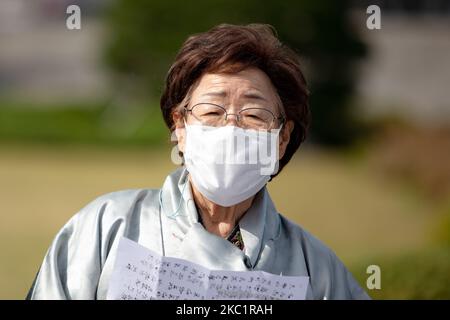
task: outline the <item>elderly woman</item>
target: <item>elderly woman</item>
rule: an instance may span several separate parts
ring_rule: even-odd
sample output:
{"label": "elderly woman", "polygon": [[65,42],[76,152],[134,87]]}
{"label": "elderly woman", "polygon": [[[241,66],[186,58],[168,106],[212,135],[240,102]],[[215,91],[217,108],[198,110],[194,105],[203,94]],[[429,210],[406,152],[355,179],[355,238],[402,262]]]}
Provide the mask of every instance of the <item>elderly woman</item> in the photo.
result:
{"label": "elderly woman", "polygon": [[308,91],[297,57],[290,49],[280,43],[268,25],[220,25],[207,32],[189,37],[182,47],[169,71],[160,104],[165,122],[176,137],[183,165],[167,177],[161,189],[128,190],[110,193],[95,199],[74,216],[58,233],[47,253],[28,295],[32,299],[105,299],[116,256],[119,239],[124,236],[162,255],[182,258],[202,265],[210,269],[244,271],[260,270],[279,275],[309,277],[307,299],[364,299],[368,297],[334,253],[302,228],[277,212],[265,185],[283,169],[305,138],[309,120]]}

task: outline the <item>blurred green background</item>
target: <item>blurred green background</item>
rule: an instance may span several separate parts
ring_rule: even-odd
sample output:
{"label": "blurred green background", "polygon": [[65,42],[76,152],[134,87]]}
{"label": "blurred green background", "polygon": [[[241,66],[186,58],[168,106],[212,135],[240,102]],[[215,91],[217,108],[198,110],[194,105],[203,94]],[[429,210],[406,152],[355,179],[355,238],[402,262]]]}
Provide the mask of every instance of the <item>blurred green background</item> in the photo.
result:
{"label": "blurred green background", "polygon": [[[269,184],[270,192],[279,211],[313,233],[335,251],[365,288],[369,264],[381,267],[381,289],[366,290],[375,299],[450,299],[450,107],[445,86],[450,79],[450,44],[448,40],[450,7],[445,1],[378,1],[382,14],[382,29],[369,31],[366,25],[368,3],[325,1],[234,1],[143,1],[108,0],[88,1],[40,0],[3,0],[0,4],[0,206],[2,221],[0,225],[0,299],[23,299],[53,237],[69,218],[95,197],[112,191],[130,188],[159,188],[168,174],[177,167],[170,160],[170,135],[161,117],[158,103],[165,75],[183,41],[191,34],[204,31],[219,23],[270,23],[275,27],[281,40],[296,50],[301,57],[310,87],[313,122],[310,136],[281,174]],[[79,4],[82,15],[81,30],[68,30],[66,9],[69,4]]]}

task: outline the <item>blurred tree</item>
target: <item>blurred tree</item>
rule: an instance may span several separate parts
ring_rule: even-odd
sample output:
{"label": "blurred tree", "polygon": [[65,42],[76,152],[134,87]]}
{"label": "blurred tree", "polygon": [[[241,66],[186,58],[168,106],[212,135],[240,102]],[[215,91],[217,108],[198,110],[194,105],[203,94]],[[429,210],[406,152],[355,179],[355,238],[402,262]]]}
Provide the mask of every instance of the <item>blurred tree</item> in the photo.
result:
{"label": "blurred tree", "polygon": [[288,0],[271,0],[262,2],[255,0],[218,0],[214,1],[198,0],[194,4],[186,1],[177,1],[115,0],[108,13],[108,18],[111,35],[106,52],[107,62],[121,75],[132,75],[134,85],[147,94],[156,97],[160,94],[165,75],[171,63],[184,40],[191,34],[205,31],[220,23],[230,23],[243,24],[259,22],[273,25],[282,41],[296,50],[306,63],[306,71],[311,93],[311,106],[313,119],[312,132],[312,140],[318,143],[328,145],[344,145],[349,143],[356,137],[358,124],[352,112],[349,101],[355,81],[354,62],[365,55],[366,48],[349,22],[349,5],[346,1]]}

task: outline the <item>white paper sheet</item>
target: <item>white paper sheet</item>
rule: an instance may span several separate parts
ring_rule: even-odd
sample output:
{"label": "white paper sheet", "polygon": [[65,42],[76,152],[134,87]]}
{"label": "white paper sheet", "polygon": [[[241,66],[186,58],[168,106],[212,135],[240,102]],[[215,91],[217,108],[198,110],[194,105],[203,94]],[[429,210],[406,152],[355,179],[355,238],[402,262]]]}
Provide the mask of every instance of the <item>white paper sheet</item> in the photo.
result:
{"label": "white paper sheet", "polygon": [[210,270],[186,260],[169,257],[164,257],[126,238],[120,238],[114,270],[110,281],[107,299],[116,300],[184,299],[246,299],[250,300],[255,299],[261,300],[272,299],[305,300],[309,277],[302,276],[280,276],[261,271],[250,271],[246,272]]}

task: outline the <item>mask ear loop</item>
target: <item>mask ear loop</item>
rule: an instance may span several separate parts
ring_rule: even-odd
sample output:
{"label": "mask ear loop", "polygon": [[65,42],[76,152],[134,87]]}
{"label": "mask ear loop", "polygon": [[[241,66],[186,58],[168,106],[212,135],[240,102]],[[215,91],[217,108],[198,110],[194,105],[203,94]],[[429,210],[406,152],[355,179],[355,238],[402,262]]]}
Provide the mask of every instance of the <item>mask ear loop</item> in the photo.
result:
{"label": "mask ear loop", "polygon": [[279,134],[283,129],[284,125],[284,123],[282,123],[280,127],[277,129],[277,133]]}
{"label": "mask ear loop", "polygon": [[[284,121],[280,124],[282,125],[278,128],[274,130],[276,130],[277,139],[277,143],[279,143],[280,135],[281,132],[284,126]],[[272,174],[271,176],[268,182],[270,182],[272,179]],[[277,161],[279,164],[279,159]],[[278,152],[277,153],[278,155]]]}
{"label": "mask ear loop", "polygon": [[180,215],[179,211],[181,207],[181,204],[183,200],[183,196],[185,188],[188,183],[188,181],[186,181],[184,185],[181,193],[180,200],[178,204],[177,209],[171,214],[167,214],[164,209],[163,205],[162,196],[162,188],[160,189],[159,196],[159,202],[161,209],[168,218],[174,219],[178,216]]}

